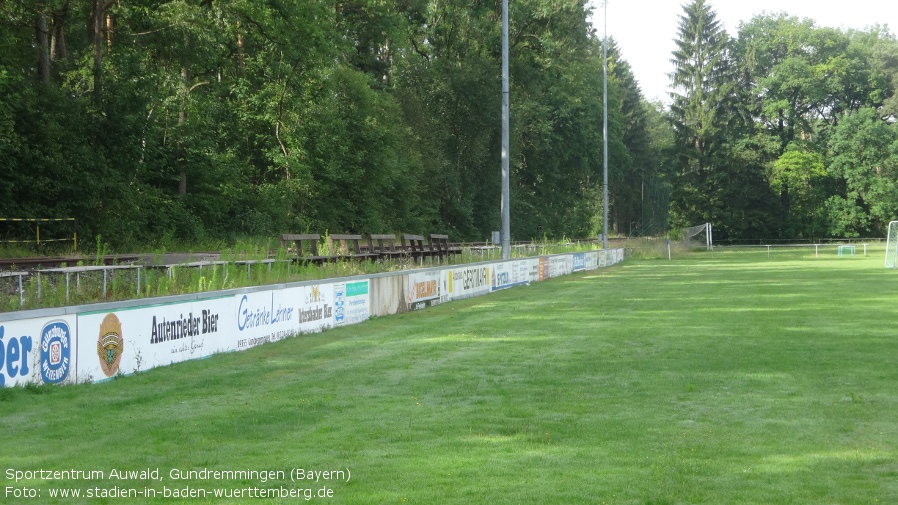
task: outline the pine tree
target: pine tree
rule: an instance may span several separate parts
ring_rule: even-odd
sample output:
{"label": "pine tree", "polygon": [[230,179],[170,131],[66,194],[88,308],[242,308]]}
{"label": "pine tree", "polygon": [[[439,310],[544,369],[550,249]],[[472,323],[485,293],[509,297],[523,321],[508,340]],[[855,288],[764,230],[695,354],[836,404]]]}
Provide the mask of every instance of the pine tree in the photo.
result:
{"label": "pine tree", "polygon": [[695,0],[684,8],[684,13],[680,17],[676,50],[672,53],[675,69],[670,75],[673,87],[671,113],[675,128],[679,161],[677,169],[678,182],[672,205],[676,224],[684,225],[713,219],[714,214],[710,171],[714,170],[713,159],[724,141],[727,124],[732,116],[728,98],[732,95],[734,82],[728,61],[729,37],[717,19],[716,14],[705,0]]}

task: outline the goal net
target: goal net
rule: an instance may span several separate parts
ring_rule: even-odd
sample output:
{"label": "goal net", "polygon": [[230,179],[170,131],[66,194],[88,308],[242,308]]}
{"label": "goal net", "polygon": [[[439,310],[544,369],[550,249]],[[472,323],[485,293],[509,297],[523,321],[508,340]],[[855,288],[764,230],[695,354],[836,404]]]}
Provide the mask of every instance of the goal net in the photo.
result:
{"label": "goal net", "polygon": [[889,224],[886,248],[885,267],[894,269],[898,267],[898,221],[893,221]]}
{"label": "goal net", "polygon": [[687,228],[683,230],[683,240],[687,247],[702,247],[711,250],[713,247],[713,238],[712,225],[709,223],[705,223],[700,225]]}

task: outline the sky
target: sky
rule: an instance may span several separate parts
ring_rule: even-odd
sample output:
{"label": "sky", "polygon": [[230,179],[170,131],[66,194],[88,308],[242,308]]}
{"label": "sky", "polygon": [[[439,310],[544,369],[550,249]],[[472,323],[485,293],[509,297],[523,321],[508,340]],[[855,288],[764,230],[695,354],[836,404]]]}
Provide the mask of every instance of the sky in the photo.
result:
{"label": "sky", "polygon": [[[629,63],[646,99],[668,103],[669,81],[668,75],[673,69],[670,60],[683,6],[692,0],[607,0],[607,34],[616,40],[624,59]],[[892,34],[898,33],[898,3],[894,0],[857,0],[843,1],[821,0],[708,0],[729,35],[736,37],[740,22],[747,22],[755,16],[764,12],[771,14],[783,12],[801,18],[812,18],[817,26],[822,26],[846,29],[863,29],[877,24],[887,25]],[[591,0],[594,11],[592,21],[600,38],[604,32],[604,11],[602,0]]]}

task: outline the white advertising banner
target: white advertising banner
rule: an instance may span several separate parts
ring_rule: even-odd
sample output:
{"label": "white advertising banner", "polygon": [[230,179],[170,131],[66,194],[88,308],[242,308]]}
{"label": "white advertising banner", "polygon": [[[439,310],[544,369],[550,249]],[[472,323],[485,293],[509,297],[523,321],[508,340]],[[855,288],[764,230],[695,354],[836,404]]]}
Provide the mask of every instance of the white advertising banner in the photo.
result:
{"label": "white advertising banner", "polygon": [[603,250],[599,252],[598,265],[600,267],[604,267],[613,265],[618,263],[623,260],[623,249],[611,249],[607,250]]}
{"label": "white advertising banner", "polygon": [[421,272],[410,272],[406,277],[406,285],[405,296],[408,310],[418,310],[430,306],[436,305],[443,302],[446,295],[443,288],[448,282],[443,282],[443,276],[447,274],[448,270],[430,270]]}
{"label": "white advertising banner", "polygon": [[234,324],[229,331],[236,334],[236,350],[242,350],[265,343],[277,341],[288,336],[294,335],[300,331],[300,316],[299,309],[304,293],[303,288],[296,287],[239,294],[234,296],[235,314]]}
{"label": "white advertising banner", "polygon": [[446,271],[446,289],[449,300],[460,299],[485,294],[490,291],[491,283],[491,269],[494,265],[473,265],[468,267],[458,268]]}
{"label": "white advertising banner", "polygon": [[585,270],[593,270],[598,268],[598,251],[591,251],[585,253]]}
{"label": "white advertising banner", "polygon": [[362,281],[358,281],[334,284],[334,324],[338,326],[357,323],[365,321],[371,316],[371,304],[369,290],[369,280],[366,279]]}
{"label": "white advertising banner", "polygon": [[521,285],[529,285],[531,277],[532,260],[515,260],[499,263],[494,266],[494,272],[492,280],[492,288],[494,291]]}
{"label": "white advertising banner", "polygon": [[298,288],[300,292],[299,305],[300,332],[305,333],[318,332],[334,326],[334,284],[321,284],[319,285],[305,286]]}
{"label": "white advertising banner", "polygon": [[233,331],[233,296],[136,308],[78,314],[78,381],[98,381],[120,374],[127,374],[236,349],[236,338]]}
{"label": "white advertising banner", "polygon": [[76,316],[69,315],[47,318],[27,319],[0,323],[0,387],[42,383],[51,384],[76,382],[75,365],[77,354],[75,346]]}
{"label": "white advertising banner", "polygon": [[573,269],[573,264],[572,255],[566,254],[567,255],[553,256],[549,258],[549,272],[550,278],[554,278],[571,274]]}
{"label": "white advertising banner", "polygon": [[532,283],[540,281],[540,258],[529,258],[527,259],[521,260],[526,266],[528,274],[528,280]]}

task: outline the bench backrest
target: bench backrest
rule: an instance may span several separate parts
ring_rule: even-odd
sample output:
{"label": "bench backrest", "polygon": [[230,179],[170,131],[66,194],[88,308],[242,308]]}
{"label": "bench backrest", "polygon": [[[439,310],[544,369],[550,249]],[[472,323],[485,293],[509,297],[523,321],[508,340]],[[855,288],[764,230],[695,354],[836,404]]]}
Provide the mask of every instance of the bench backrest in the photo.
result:
{"label": "bench backrest", "polygon": [[402,234],[402,249],[408,251],[414,254],[420,254],[424,252],[424,237],[420,235],[407,234]]}
{"label": "bench backrest", "polygon": [[[291,242],[295,246],[297,256],[318,256],[318,243],[320,239],[320,234],[284,234],[281,237],[281,243],[286,249]],[[304,244],[307,244],[310,254],[306,254],[305,251]]]}
{"label": "bench backrest", "polygon": [[436,234],[431,234],[429,243],[432,254],[440,255],[441,259],[443,255],[448,255],[449,251],[448,235]]}
{"label": "bench backrest", "polygon": [[399,250],[396,244],[396,237],[392,234],[370,234],[368,240],[369,252],[398,252]]}
{"label": "bench backrest", "polygon": [[332,256],[362,255],[361,250],[360,242],[362,239],[362,235],[344,234],[333,234],[328,237],[329,248]]}

